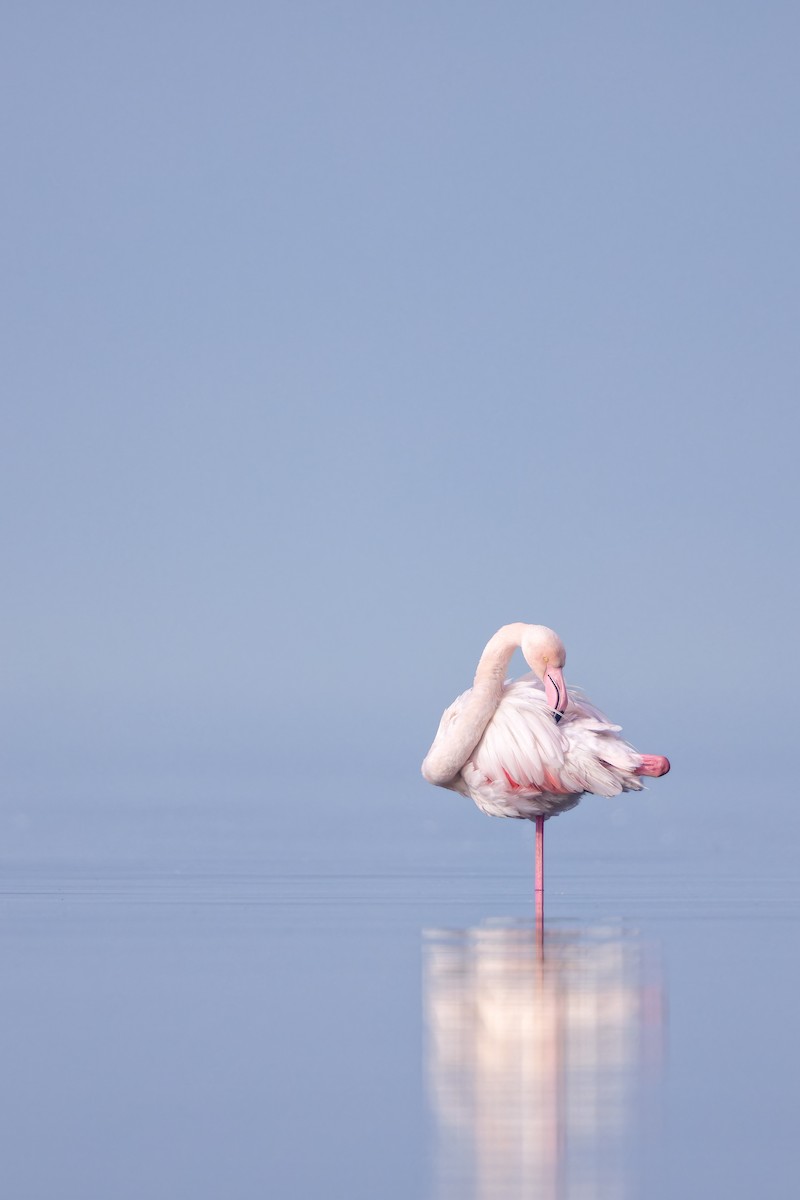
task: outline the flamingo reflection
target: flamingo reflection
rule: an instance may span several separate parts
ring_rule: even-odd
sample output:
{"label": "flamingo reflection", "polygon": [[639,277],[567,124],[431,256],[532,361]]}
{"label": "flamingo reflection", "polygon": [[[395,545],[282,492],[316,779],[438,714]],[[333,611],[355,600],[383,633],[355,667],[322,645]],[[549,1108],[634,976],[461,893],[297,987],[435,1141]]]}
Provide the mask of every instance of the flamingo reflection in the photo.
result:
{"label": "flamingo reflection", "polygon": [[646,1078],[658,1073],[663,1025],[662,989],[654,961],[634,934],[615,928],[537,931],[531,924],[501,922],[456,932],[428,931],[425,948],[425,992],[428,1084],[438,1130],[436,1200],[515,1200],[524,1196],[541,1200],[616,1200],[627,1195],[630,1152],[639,1122],[637,1108]]}

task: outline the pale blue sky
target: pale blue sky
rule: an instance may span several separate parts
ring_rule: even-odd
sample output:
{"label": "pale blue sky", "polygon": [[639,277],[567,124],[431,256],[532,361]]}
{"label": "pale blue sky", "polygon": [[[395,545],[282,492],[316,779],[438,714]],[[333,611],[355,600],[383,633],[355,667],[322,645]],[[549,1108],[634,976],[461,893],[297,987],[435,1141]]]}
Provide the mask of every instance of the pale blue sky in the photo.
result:
{"label": "pale blue sky", "polygon": [[786,753],[797,652],[796,481],[800,208],[798,10],[792,3],[239,3],[167,3],[6,4],[2,42],[4,395],[2,710],[11,779],[128,772],[293,772],[317,786],[326,771],[416,772],[444,705],[469,682],[478,652],[496,626],[517,618],[554,625],[569,647],[568,673],[644,748],[689,764],[731,752],[762,762]]}

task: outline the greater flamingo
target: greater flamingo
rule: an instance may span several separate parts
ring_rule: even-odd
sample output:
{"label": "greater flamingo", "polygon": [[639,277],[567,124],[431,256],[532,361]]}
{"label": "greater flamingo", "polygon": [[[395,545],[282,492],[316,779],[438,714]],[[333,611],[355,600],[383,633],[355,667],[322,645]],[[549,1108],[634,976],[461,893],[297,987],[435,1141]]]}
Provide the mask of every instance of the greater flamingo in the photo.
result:
{"label": "greater flamingo", "polygon": [[[578,691],[567,692],[562,671],[567,655],[558,634],[545,626],[515,623],[501,627],[488,642],[479,660],[473,684],[445,710],[434,741],[421,767],[426,781],[468,796],[488,815],[530,819],[536,821],[536,904],[539,917],[543,910],[543,821],[576,805],[585,791],[610,798],[624,791],[642,790],[641,776],[662,776],[671,769],[667,757],[641,754],[619,736],[619,730]],[[519,647],[533,674],[508,682],[504,675],[514,652]]]}

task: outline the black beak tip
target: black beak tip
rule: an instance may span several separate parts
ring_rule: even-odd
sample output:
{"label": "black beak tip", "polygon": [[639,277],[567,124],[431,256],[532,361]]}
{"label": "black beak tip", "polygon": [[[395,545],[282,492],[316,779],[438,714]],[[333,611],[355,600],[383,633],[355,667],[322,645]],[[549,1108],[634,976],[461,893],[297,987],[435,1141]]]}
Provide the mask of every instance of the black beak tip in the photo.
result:
{"label": "black beak tip", "polygon": [[563,717],[563,713],[559,712],[558,710],[554,710],[554,719],[556,724],[560,723]]}

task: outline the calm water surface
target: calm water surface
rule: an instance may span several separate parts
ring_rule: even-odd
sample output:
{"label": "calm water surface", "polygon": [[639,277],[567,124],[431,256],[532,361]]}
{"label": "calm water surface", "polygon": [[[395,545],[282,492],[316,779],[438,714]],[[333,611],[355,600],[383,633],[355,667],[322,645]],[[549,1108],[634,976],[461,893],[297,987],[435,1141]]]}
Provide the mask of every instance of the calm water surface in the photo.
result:
{"label": "calm water surface", "polygon": [[489,820],[455,797],[415,789],[374,798],[344,788],[307,808],[287,792],[265,796],[243,788],[88,789],[21,797],[5,805],[0,909],[2,1041],[0,1194],[20,1200],[167,1197],[381,1197],[391,1200],[638,1198],[789,1195],[796,1177],[798,930],[800,888],[794,866],[796,828],[747,831],[745,798],[729,790],[670,794],[670,808],[653,796],[638,808],[587,806],[548,824],[548,914],[543,945],[535,939],[531,906],[532,827]]}

